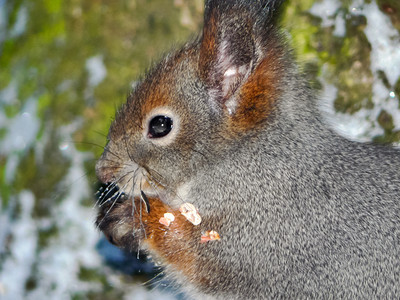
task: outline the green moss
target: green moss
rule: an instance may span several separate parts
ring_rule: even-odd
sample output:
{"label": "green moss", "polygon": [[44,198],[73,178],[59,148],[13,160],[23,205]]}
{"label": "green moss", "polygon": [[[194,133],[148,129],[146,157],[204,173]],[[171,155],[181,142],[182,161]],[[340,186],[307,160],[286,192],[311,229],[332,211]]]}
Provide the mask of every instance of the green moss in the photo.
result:
{"label": "green moss", "polygon": [[1,202],[1,207],[7,207],[11,196],[12,195],[14,194],[12,188],[6,181],[6,161],[7,163],[6,157],[0,155],[0,196],[2,203]]}
{"label": "green moss", "polygon": [[395,94],[399,100],[399,110],[400,108],[400,78],[399,78],[396,83],[394,87],[394,90]]}
{"label": "green moss", "polygon": [[394,131],[395,127],[392,115],[386,111],[382,110],[379,115],[378,118],[378,122],[380,126],[384,129],[384,134],[380,136],[375,137],[374,140],[376,142],[385,144],[399,142],[400,140],[400,131]]}
{"label": "green moss", "polygon": [[[293,45],[308,76],[314,87],[319,88],[316,78],[319,74],[329,83],[334,85],[338,90],[337,97],[334,102],[334,106],[337,111],[351,114],[362,108],[373,109],[372,88],[374,77],[370,68],[370,61],[371,47],[365,35],[364,30],[367,24],[367,19],[362,15],[354,15],[349,10],[352,1],[341,0],[342,6],[336,13],[346,21],[346,33],[344,37],[337,37],[332,34],[335,27],[321,28],[321,19],[317,16],[312,15],[307,11],[316,1],[307,1],[293,0],[287,6],[285,13],[285,26],[288,27],[293,38]],[[398,22],[400,15],[400,2],[396,0],[378,1],[381,10],[390,16],[395,27],[399,29]],[[388,129],[393,127],[387,115],[383,113],[378,121],[385,130],[383,139],[392,141],[396,139],[397,134]],[[379,78],[389,90],[393,90],[388,81],[385,72],[379,72]],[[400,95],[400,79],[394,88],[396,95]],[[324,65],[324,74],[320,73]],[[369,4],[372,1],[364,1]]]}
{"label": "green moss", "polygon": [[25,284],[25,290],[27,291],[31,291],[37,288],[38,284],[38,282],[35,276],[30,276],[32,277],[29,277]]}
{"label": "green moss", "polygon": [[39,235],[38,246],[42,249],[49,245],[49,243],[51,240],[56,238],[59,234],[59,228],[55,226],[51,226],[51,227],[44,229],[43,229],[39,231]]}
{"label": "green moss", "polygon": [[388,111],[382,110],[379,115],[378,118],[378,122],[381,127],[386,131],[392,131],[395,127],[392,115],[387,112]]}
{"label": "green moss", "polygon": [[392,88],[391,84],[390,84],[388,79],[386,75],[382,70],[378,70],[377,73],[378,73],[378,77],[384,85],[388,90],[391,90]]}
{"label": "green moss", "polygon": [[21,103],[19,102],[16,104],[3,106],[2,108],[7,118],[12,118],[16,116],[16,115],[20,113],[21,109]]}
{"label": "green moss", "polygon": [[400,140],[400,131],[396,131],[392,132],[387,132],[383,135],[378,136],[374,137],[373,141],[377,143],[383,144],[387,144],[398,143]]}
{"label": "green moss", "polygon": [[[4,139],[5,135],[6,137],[7,131],[5,128],[0,128],[0,140]],[[1,163],[1,159],[0,161]]]}
{"label": "green moss", "polygon": [[102,300],[107,300],[122,299],[124,294],[123,295],[123,291],[120,290],[111,286],[107,280],[106,275],[97,269],[92,269],[81,266],[79,273],[79,279],[85,282],[96,283],[100,283],[102,287],[103,287],[101,291],[93,291],[85,293],[77,293],[72,296],[72,299],[79,299]]}
{"label": "green moss", "polygon": [[318,24],[312,22],[313,18],[307,11],[311,8],[314,2],[313,0],[308,0],[306,1],[292,1],[285,6],[285,10],[282,21],[283,26],[289,30],[291,37],[290,43],[291,42],[297,53],[299,52],[300,62],[310,63],[308,62],[313,61],[317,59],[317,53],[313,45],[312,36],[318,32]]}
{"label": "green moss", "polygon": [[315,89],[321,86],[316,81],[316,77],[321,74],[322,66],[324,66],[325,73],[324,78],[330,83],[336,86],[339,91],[334,104],[336,110],[347,113],[354,113],[362,107],[372,107],[372,84],[373,77],[370,70],[370,65],[369,56],[371,49],[363,31],[366,24],[366,19],[362,16],[356,16],[349,13],[347,7],[351,4],[344,1],[343,7],[336,13],[345,18],[346,26],[346,33],[345,37],[338,37],[333,34],[334,27],[321,28],[321,19],[308,13],[308,10],[316,1],[292,1],[288,6],[285,13],[286,16],[285,25],[289,27],[293,40],[294,47],[299,54],[300,60]]}
{"label": "green moss", "polygon": [[61,0],[46,0],[43,2],[47,13],[51,14],[58,13],[61,11],[63,1]]}
{"label": "green moss", "polygon": [[72,295],[71,299],[74,300],[108,300],[123,299],[124,295],[123,291],[118,290],[114,289],[107,289],[107,290],[99,292],[98,292],[79,293]]}
{"label": "green moss", "polygon": [[81,266],[80,270],[79,271],[79,279],[83,281],[98,282],[104,283],[105,284],[107,282],[105,277],[104,274],[99,273],[99,270],[95,269],[91,269]]}
{"label": "green moss", "polygon": [[51,212],[51,208],[62,199],[63,191],[57,188],[58,184],[66,174],[70,165],[69,161],[60,154],[58,147],[58,143],[55,135],[53,135],[45,146],[43,157],[44,162],[42,164],[36,157],[36,152],[31,148],[26,155],[21,159],[20,168],[18,168],[15,180],[13,184],[14,189],[18,192],[24,189],[30,189],[34,194],[36,199],[40,199],[35,204],[35,217],[49,216]]}

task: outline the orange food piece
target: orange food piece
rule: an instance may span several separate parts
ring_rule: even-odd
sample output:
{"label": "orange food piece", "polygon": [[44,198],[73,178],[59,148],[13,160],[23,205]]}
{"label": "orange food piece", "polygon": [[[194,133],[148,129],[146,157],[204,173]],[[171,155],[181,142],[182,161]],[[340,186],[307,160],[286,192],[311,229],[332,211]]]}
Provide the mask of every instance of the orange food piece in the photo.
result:
{"label": "orange food piece", "polygon": [[201,217],[198,212],[194,205],[190,203],[185,203],[181,205],[179,209],[182,215],[186,217],[185,218],[195,226],[200,224],[202,220]]}
{"label": "orange food piece", "polygon": [[210,230],[212,231],[206,231],[201,237],[200,243],[206,243],[206,242],[219,240],[221,239],[219,233],[214,230]]}
{"label": "orange food piece", "polygon": [[175,216],[171,213],[165,213],[164,216],[159,219],[159,223],[160,223],[165,226],[168,227],[170,226],[171,222],[173,222],[175,220]]}

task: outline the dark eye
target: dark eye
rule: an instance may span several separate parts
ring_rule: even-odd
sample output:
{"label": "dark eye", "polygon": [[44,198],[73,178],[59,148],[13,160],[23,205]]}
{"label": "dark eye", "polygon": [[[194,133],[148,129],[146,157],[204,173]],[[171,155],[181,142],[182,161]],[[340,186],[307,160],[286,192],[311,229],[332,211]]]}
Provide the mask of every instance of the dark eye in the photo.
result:
{"label": "dark eye", "polygon": [[160,138],[166,136],[172,129],[173,125],[173,121],[170,117],[158,115],[151,119],[149,126],[149,130],[148,135],[149,138]]}

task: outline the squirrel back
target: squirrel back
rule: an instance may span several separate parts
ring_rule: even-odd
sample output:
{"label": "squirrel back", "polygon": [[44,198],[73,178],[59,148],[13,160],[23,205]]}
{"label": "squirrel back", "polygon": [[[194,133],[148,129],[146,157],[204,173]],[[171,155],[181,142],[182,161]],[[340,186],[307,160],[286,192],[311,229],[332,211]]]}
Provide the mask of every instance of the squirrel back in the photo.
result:
{"label": "squirrel back", "polygon": [[193,298],[204,299],[323,298],[391,298],[400,293],[400,151],[382,146],[351,142],[334,133],[322,120],[316,104],[316,98],[298,70],[276,23],[282,1],[207,0],[202,35],[179,50],[168,55],[142,79],[118,113],[111,127],[106,148],[96,167],[98,178],[109,185],[109,190],[100,197],[100,209],[97,224],[112,243],[129,250],[146,249],[165,269],[165,273]]}

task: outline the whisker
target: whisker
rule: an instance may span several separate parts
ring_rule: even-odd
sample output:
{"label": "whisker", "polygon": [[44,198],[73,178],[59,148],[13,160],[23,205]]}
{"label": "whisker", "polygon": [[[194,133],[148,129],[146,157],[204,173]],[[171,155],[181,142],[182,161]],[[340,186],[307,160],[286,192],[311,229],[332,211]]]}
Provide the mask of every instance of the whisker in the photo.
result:
{"label": "whisker", "polygon": [[103,168],[108,169],[112,169],[110,168],[116,169],[124,167],[128,167],[132,165],[128,163],[121,163],[120,161],[104,158],[103,157],[102,161],[106,161],[116,165],[117,166],[108,166]]}
{"label": "whisker", "polygon": [[[114,200],[112,204],[106,212],[102,219],[97,225],[98,229],[102,223],[108,215],[109,213],[113,208],[121,196],[123,194],[119,192],[115,195],[117,195]],[[127,183],[126,183],[122,189],[124,189],[126,187]]]}
{"label": "whisker", "polygon": [[108,137],[107,134],[105,134],[99,131],[95,130],[92,131],[97,134],[98,134],[103,137],[107,138]]}
{"label": "whisker", "polygon": [[94,206],[94,208],[97,206],[101,207],[103,204],[107,202],[107,200],[115,195],[115,191],[113,195],[109,196],[112,191],[113,193],[114,188],[117,188],[117,181],[115,181],[107,185],[101,193],[96,202]]}
{"label": "whisker", "polygon": [[161,269],[159,272],[150,279],[142,283],[141,285],[146,286],[155,285],[152,283],[156,280],[160,279],[159,282],[161,282],[160,276],[164,275],[164,270]]}
{"label": "whisker", "polygon": [[[151,173],[155,173],[162,179],[164,179],[162,175],[157,171],[153,169],[147,167],[145,170],[147,173],[148,174],[153,178],[155,178],[153,174]],[[157,183],[164,187],[168,186],[167,185],[167,184],[161,182],[158,178]]]}
{"label": "whisker", "polygon": [[[117,180],[109,184],[99,197],[95,204],[95,208],[97,206],[101,207],[106,203],[107,203],[110,198],[114,197],[114,195],[110,196],[109,196],[111,192],[112,192],[114,188],[118,188],[118,183],[122,181],[125,178],[134,172],[135,171],[132,171],[128,172],[122,176]],[[119,188],[117,192],[118,192],[124,189]],[[105,194],[103,193],[108,192]]]}
{"label": "whisker", "polygon": [[78,141],[62,141],[65,143],[79,145],[84,145],[95,146],[99,148],[105,149],[105,146],[102,146],[98,144],[90,142]]}
{"label": "whisker", "polygon": [[[127,138],[126,133],[123,138],[125,145],[125,149],[128,156],[131,161],[134,161],[133,157],[132,157],[128,147]],[[125,127],[125,123],[121,123],[123,124],[123,128],[125,133],[127,132]]]}
{"label": "whisker", "polygon": [[104,147],[104,151],[109,153],[117,158],[119,161],[123,161],[123,159],[115,153],[106,147]]}

